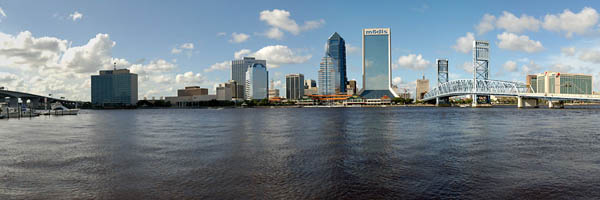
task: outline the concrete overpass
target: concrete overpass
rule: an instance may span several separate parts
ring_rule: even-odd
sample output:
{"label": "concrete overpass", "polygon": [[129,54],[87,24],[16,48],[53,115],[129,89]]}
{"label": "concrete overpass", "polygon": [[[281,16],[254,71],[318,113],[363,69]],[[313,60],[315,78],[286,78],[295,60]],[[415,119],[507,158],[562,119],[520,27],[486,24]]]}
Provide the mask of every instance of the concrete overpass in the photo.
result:
{"label": "concrete overpass", "polygon": [[30,106],[34,108],[44,108],[44,100],[47,99],[48,104],[56,102],[60,102],[67,107],[75,107],[75,106],[79,107],[83,102],[56,98],[39,95],[28,93],[15,91],[5,90],[0,90],[0,102],[7,102],[10,107],[18,107],[19,98],[22,103],[30,102]]}

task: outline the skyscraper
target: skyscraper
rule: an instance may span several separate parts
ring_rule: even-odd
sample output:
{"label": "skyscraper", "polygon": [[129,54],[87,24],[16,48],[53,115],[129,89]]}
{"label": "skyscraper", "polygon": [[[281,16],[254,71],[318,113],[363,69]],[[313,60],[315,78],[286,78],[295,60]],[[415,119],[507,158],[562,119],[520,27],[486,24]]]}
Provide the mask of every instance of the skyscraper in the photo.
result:
{"label": "skyscraper", "polygon": [[304,95],[304,75],[302,74],[289,74],[287,75],[286,76],[286,98],[288,99],[297,100],[301,99]]}
{"label": "skyscraper", "polygon": [[99,71],[99,75],[91,75],[91,92],[92,104],[100,106],[124,106],[135,105],[138,100],[138,79],[137,74],[132,73],[127,69],[116,69],[112,70],[103,70]]}
{"label": "skyscraper", "polygon": [[346,75],[346,57],[345,40],[336,32],[330,36],[327,42],[327,46],[326,55],[332,58],[335,68],[336,77],[334,88],[335,86],[335,93],[345,93],[346,91],[347,76]]}
{"label": "skyscraper", "polygon": [[[233,60],[231,64],[231,80],[235,81],[243,87],[245,85],[246,81],[246,73],[247,69],[255,63],[259,63],[265,66],[266,66],[266,60],[257,60],[253,57],[245,57],[241,60]],[[237,96],[243,97],[246,95],[244,94],[240,94]],[[245,89],[240,90],[245,92]]]}
{"label": "skyscraper", "polygon": [[245,78],[246,82],[245,90],[246,92],[246,99],[250,100],[255,99],[263,99],[268,98],[268,72],[265,65],[261,63],[254,63],[247,69]]}
{"label": "skyscraper", "polygon": [[374,28],[372,29],[363,29],[363,46],[362,50],[363,56],[363,87],[360,94],[363,98],[372,99],[377,99],[386,96],[391,98],[399,96],[393,91],[391,84],[391,32],[389,28]]}
{"label": "skyscraper", "polygon": [[326,56],[322,58],[322,62],[320,64],[320,69],[318,75],[319,94],[322,95],[331,95],[336,94],[335,86],[337,78],[336,77],[337,73],[335,68],[336,66],[331,57],[327,56]]}

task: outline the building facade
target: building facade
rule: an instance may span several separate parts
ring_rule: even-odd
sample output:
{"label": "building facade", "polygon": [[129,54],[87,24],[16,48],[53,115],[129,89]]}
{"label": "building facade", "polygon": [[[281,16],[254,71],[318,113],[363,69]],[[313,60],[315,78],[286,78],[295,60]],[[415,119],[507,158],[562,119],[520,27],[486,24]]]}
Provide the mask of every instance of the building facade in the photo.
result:
{"label": "building facade", "polygon": [[423,76],[423,79],[421,79],[417,80],[416,85],[416,91],[415,100],[422,100],[427,92],[429,91],[429,80],[425,79],[425,76]]}
{"label": "building facade", "polygon": [[261,63],[254,63],[247,69],[246,74],[245,98],[249,100],[256,99],[263,99],[268,98],[268,89],[269,91],[268,82],[268,72],[265,65]]}
{"label": "building facade", "polygon": [[[266,60],[258,60],[253,57],[244,57],[243,59],[239,60],[233,60],[231,64],[231,80],[233,80],[237,82],[241,87],[245,87],[246,79],[246,73],[247,69],[253,65],[253,64],[258,63],[263,65],[266,66]],[[243,98],[245,95],[245,89],[241,89],[242,94],[238,94],[239,98]]]}
{"label": "building facade", "polygon": [[231,80],[228,82],[219,84],[219,85],[216,89],[216,94],[217,100],[222,101],[230,101],[234,99],[237,91],[237,85],[235,81]]}
{"label": "building facade", "polygon": [[348,82],[346,88],[347,88],[346,90],[346,94],[348,95],[352,95],[357,94],[357,89],[356,80],[351,80],[349,81]]}
{"label": "building facade", "polygon": [[392,90],[391,80],[392,72],[391,63],[392,65],[391,56],[391,32],[389,28],[374,28],[372,29],[363,29],[362,35],[363,73],[363,86],[359,95],[368,99],[378,99],[386,96],[391,98],[399,96]]}
{"label": "building facade", "polygon": [[333,62],[333,58],[329,57],[330,56],[326,56],[322,58],[322,62],[320,64],[320,68],[318,72],[318,76],[319,94],[322,95],[332,95],[336,94],[336,86],[335,88],[337,78],[336,77],[336,71],[335,67],[336,67],[335,63]]}
{"label": "building facade", "polygon": [[335,66],[335,74],[336,72],[335,81],[335,86],[334,84],[336,94],[345,93],[346,91],[347,78],[346,69],[346,57],[345,40],[336,32],[328,38],[327,43],[326,55],[332,58],[333,63]]}
{"label": "building facade", "polygon": [[136,105],[138,100],[138,78],[137,74],[132,73],[127,69],[116,69],[112,70],[101,70],[98,75],[91,75],[91,94],[92,104],[99,106],[125,106]]}
{"label": "building facade", "polygon": [[204,95],[208,95],[208,88],[202,88],[198,86],[186,86],[184,89],[180,89],[177,91],[177,95],[180,96],[187,96]]}
{"label": "building facade", "polygon": [[309,89],[315,87],[317,87],[317,84],[315,80],[310,79],[306,79],[304,82],[304,87],[305,89]]}
{"label": "building facade", "polygon": [[304,94],[304,75],[302,74],[289,74],[287,75],[286,76],[286,98],[289,100],[298,100],[303,98]]}
{"label": "building facade", "polygon": [[532,76],[528,76],[527,79],[528,84],[534,93],[564,94],[586,94],[591,95],[593,91],[593,78],[591,75],[581,74],[575,74],[555,72],[546,72]]}

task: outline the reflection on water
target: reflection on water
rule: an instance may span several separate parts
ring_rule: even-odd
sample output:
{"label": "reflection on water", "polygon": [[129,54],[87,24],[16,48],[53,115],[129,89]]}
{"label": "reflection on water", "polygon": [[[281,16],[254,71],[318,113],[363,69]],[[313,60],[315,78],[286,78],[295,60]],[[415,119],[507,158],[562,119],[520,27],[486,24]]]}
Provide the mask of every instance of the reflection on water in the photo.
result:
{"label": "reflection on water", "polygon": [[448,198],[474,199],[553,198],[600,198],[600,135],[597,123],[600,116],[600,109],[594,107],[587,109],[564,109],[560,110],[500,108],[480,109],[452,108],[310,108],[194,110],[83,110],[80,116],[41,117],[30,119],[0,121],[0,199],[171,199],[186,198],[209,199],[318,199],[328,198],[391,199]]}

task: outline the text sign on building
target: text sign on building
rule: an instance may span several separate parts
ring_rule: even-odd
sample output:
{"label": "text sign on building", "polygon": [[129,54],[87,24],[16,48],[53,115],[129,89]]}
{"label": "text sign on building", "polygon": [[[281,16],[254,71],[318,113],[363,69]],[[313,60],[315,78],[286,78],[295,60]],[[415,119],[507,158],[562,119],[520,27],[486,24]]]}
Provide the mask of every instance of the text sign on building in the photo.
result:
{"label": "text sign on building", "polygon": [[375,28],[371,29],[363,29],[364,31],[364,35],[389,35],[390,31],[390,29],[388,28]]}

